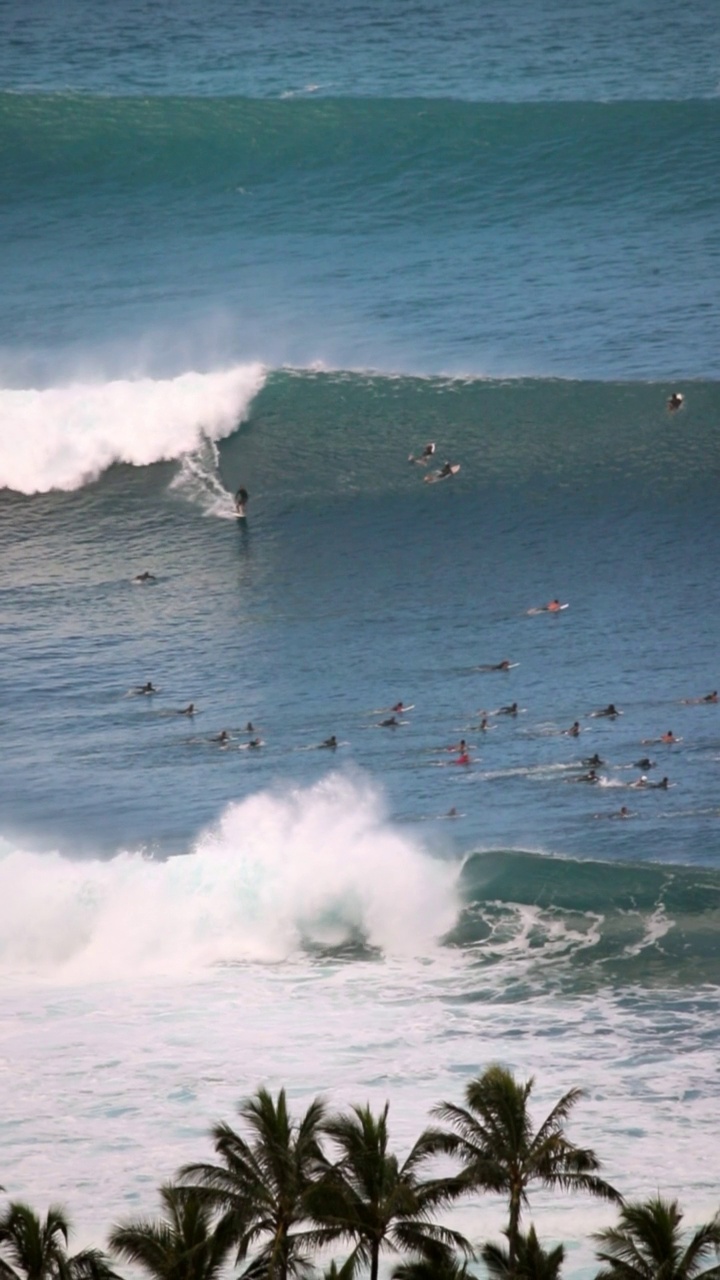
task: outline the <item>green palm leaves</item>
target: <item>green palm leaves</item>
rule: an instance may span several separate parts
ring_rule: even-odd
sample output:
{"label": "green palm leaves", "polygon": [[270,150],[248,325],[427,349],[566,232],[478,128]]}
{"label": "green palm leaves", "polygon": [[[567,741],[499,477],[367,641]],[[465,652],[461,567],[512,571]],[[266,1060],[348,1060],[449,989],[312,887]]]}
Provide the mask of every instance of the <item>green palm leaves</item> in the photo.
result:
{"label": "green palm leaves", "polygon": [[63,1209],[51,1205],[43,1221],[26,1203],[12,1201],[0,1215],[0,1279],[5,1280],[104,1280],[119,1280],[106,1257],[100,1250],[88,1249],[71,1256],[66,1252],[71,1226]]}
{"label": "green palm leaves", "polygon": [[720,1214],[696,1230],[685,1244],[679,1228],[683,1217],[676,1201],[667,1201],[658,1196],[643,1202],[626,1203],[621,1209],[618,1226],[598,1232],[594,1238],[600,1246],[596,1254],[604,1265],[595,1280],[719,1280],[720,1268],[717,1264],[704,1270],[700,1269],[711,1254],[720,1252]]}
{"label": "green palm leaves", "polygon": [[528,1105],[534,1083],[533,1078],[522,1084],[505,1068],[494,1064],[466,1087],[466,1108],[443,1102],[433,1113],[450,1126],[449,1130],[435,1134],[435,1148],[459,1157],[464,1167],[463,1178],[468,1188],[484,1189],[505,1194],[508,1200],[508,1222],[509,1266],[514,1271],[519,1249],[521,1212],[528,1202],[528,1188],[533,1183],[568,1191],[582,1191],[618,1203],[621,1199],[620,1194],[597,1174],[601,1164],[592,1150],[576,1146],[565,1136],[564,1126],[573,1108],[582,1096],[582,1090],[572,1089],[562,1097],[535,1131]]}
{"label": "green palm leaves", "polygon": [[262,1089],[240,1105],[239,1112],[249,1136],[244,1137],[226,1124],[218,1124],[211,1130],[219,1163],[190,1164],[181,1170],[180,1176],[208,1206],[220,1214],[232,1236],[238,1261],[244,1260],[251,1249],[259,1249],[252,1263],[242,1274],[250,1279],[261,1276],[267,1280],[286,1280],[292,1276],[302,1276],[311,1269],[306,1250],[310,1242],[307,1193],[328,1167],[320,1145],[320,1131],[327,1114],[321,1101],[315,1100],[298,1122],[290,1120],[284,1089],[275,1102],[266,1089]]}
{"label": "green palm leaves", "polygon": [[153,1280],[217,1280],[233,1245],[233,1235],[225,1221],[213,1224],[211,1211],[196,1194],[177,1187],[164,1186],[160,1193],[165,1216],[159,1221],[140,1219],[115,1226],[111,1231],[109,1242],[113,1251],[126,1260],[139,1266]]}
{"label": "green palm leaves", "polygon": [[386,1248],[403,1253],[412,1253],[441,1262],[447,1258],[452,1247],[471,1252],[470,1246],[460,1234],[438,1224],[433,1219],[436,1212],[460,1193],[456,1179],[423,1178],[423,1170],[433,1153],[432,1144],[423,1133],[403,1163],[388,1149],[388,1104],[376,1117],[368,1107],[354,1107],[348,1115],[338,1116],[325,1123],[324,1131],[336,1147],[339,1157],[315,1188],[309,1201],[313,1215],[320,1226],[315,1235],[315,1242],[322,1245],[341,1239],[353,1242],[356,1262],[369,1268],[370,1280],[377,1280],[380,1254]]}

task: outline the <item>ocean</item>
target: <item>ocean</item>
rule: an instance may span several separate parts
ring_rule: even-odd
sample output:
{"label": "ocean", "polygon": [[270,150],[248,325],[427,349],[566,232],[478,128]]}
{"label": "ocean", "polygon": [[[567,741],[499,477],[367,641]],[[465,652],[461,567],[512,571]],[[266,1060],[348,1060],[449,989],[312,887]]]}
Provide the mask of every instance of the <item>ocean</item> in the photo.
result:
{"label": "ocean", "polygon": [[[0,600],[3,765],[0,775],[0,1064],[5,1078],[2,1181],[12,1198],[67,1204],[82,1243],[100,1244],[118,1218],[157,1211],[156,1188],[184,1162],[209,1154],[208,1128],[260,1085],[286,1089],[298,1110],[319,1093],[337,1105],[389,1102],[392,1140],[406,1151],[439,1100],[461,1101],[464,1084],[494,1060],[534,1079],[538,1120],[568,1087],[584,1087],[570,1136],[597,1149],[607,1177],[627,1196],[676,1195],[694,1224],[717,1210],[720,864],[718,612],[720,33],[710,0],[539,4],[424,0],[232,5],[228,3],[0,5]],[[566,1243],[569,1280],[594,1274],[590,1232],[614,1220],[606,1205],[536,1193],[530,1207],[542,1241]],[[489,1196],[450,1215],[476,1241],[500,1237],[504,1206]],[[247,520],[236,520],[233,494],[248,489]]]}

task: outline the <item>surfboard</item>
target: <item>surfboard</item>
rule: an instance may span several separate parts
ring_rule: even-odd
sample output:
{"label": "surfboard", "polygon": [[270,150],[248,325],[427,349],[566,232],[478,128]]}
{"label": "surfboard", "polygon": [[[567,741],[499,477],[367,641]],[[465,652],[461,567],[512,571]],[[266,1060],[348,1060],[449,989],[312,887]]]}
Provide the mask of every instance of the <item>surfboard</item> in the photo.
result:
{"label": "surfboard", "polygon": [[496,664],[482,664],[472,669],[484,672],[503,672],[518,667],[520,664],[516,662],[514,663],[509,663],[508,666],[500,667]]}
{"label": "surfboard", "polygon": [[434,473],[423,478],[425,483],[435,483],[450,478],[458,473],[461,469],[460,464],[453,464],[450,469],[449,473],[442,474],[440,471]]}

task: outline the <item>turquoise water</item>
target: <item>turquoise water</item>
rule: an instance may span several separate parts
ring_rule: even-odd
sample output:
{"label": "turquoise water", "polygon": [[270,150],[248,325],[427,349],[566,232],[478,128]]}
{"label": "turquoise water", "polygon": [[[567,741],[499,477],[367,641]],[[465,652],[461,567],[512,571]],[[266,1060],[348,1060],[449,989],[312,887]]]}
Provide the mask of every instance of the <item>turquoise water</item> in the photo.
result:
{"label": "turquoise water", "polygon": [[[0,937],[11,1102],[3,1132],[12,1191],[69,1199],[95,1230],[192,1157],[208,1122],[260,1082],[344,1101],[392,1099],[402,1142],[424,1123],[426,1109],[494,1057],[538,1078],[541,1101],[579,1082],[589,1089],[584,1131],[629,1194],[662,1188],[713,1212],[717,1074],[720,706],[702,700],[717,687],[718,158],[717,35],[710,5],[529,6],[453,4],[257,7],[135,5],[103,16],[87,4],[0,13],[0,274],[0,613],[3,640],[0,882],[10,907]],[[572,1275],[589,1269],[584,1236],[606,1210],[543,1204],[543,1231],[572,1244]],[[236,523],[231,497],[241,483],[250,491],[247,523]],[[446,458],[461,466],[450,481],[424,483]],[[396,729],[380,725],[399,701],[410,707]],[[598,752],[598,784],[575,781]],[[433,467],[407,462],[435,440]],[[556,616],[533,611],[556,597],[569,606]],[[592,715],[612,702],[623,713],[615,720]],[[669,788],[635,788],[641,773]]]}

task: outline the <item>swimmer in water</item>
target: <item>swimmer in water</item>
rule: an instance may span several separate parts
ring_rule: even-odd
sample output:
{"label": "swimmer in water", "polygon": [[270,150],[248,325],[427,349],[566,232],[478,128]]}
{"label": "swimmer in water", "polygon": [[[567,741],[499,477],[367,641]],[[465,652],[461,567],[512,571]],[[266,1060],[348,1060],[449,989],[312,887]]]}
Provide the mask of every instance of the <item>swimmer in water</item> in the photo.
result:
{"label": "swimmer in water", "polygon": [[140,583],[152,581],[156,581],[155,575],[147,571],[143,571],[142,573],[135,576],[134,581]]}
{"label": "swimmer in water", "polygon": [[566,735],[576,737],[581,733],[581,727],[577,719],[570,728],[562,732]]}
{"label": "swimmer in water", "polygon": [[158,691],[151,681],[147,681],[145,685],[138,687],[134,690],[135,693],[143,695],[148,695],[156,693]]}
{"label": "swimmer in water", "polygon": [[684,397],[681,393],[673,392],[667,400],[667,410],[672,413],[676,412],[682,408],[684,401]]}
{"label": "swimmer in water", "polygon": [[330,735],[332,736],[325,740],[320,744],[319,743],[320,748],[333,749],[337,748],[338,744],[337,739],[335,735]]}
{"label": "swimmer in water", "polygon": [[509,715],[510,716],[516,716],[518,712],[518,705],[515,701],[514,703],[504,707],[499,708],[497,714]]}

